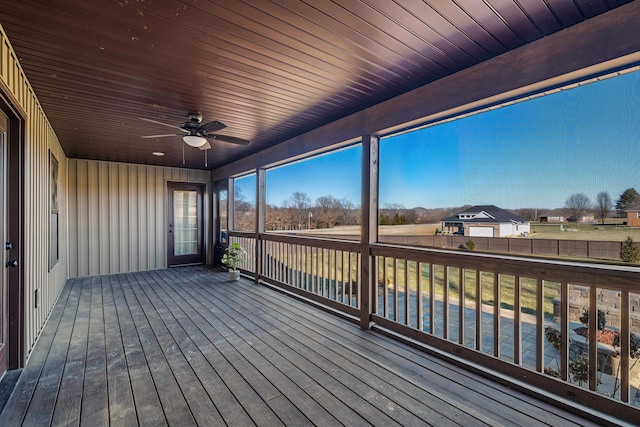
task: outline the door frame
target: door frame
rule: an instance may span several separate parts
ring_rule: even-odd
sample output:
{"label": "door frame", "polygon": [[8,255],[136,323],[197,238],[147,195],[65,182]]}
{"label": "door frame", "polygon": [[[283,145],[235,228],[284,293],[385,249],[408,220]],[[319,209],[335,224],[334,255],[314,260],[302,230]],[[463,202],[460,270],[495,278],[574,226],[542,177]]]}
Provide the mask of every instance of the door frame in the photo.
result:
{"label": "door frame", "polygon": [[[25,270],[24,265],[25,254],[24,247],[24,219],[25,215],[24,202],[24,155],[25,125],[24,114],[19,113],[16,102],[11,102],[11,98],[6,95],[7,91],[0,84],[0,108],[9,119],[8,128],[6,135],[6,156],[5,161],[6,187],[5,212],[7,241],[11,242],[14,246],[9,250],[2,251],[6,254],[4,260],[18,260],[18,266],[7,269],[8,335],[7,369],[13,369],[23,367],[25,362],[24,343],[25,320],[24,285]],[[6,268],[3,261],[1,268]]]}
{"label": "door frame", "polygon": [[[8,339],[9,335],[8,328],[9,318],[8,311],[9,307],[8,300],[8,273],[4,263],[8,260],[6,246],[2,251],[2,260],[3,264],[0,270],[0,378],[8,369]],[[8,236],[6,214],[6,204],[7,184],[6,180],[7,162],[7,149],[8,119],[2,110],[0,110],[0,243],[4,246],[8,240]]]}
{"label": "door frame", "polygon": [[[204,237],[205,237],[204,205],[206,184],[202,183],[182,182],[167,181],[167,207],[168,211],[167,220],[167,245],[166,249],[167,253],[167,267],[194,264],[200,264],[205,262],[206,258]],[[173,195],[173,190],[180,190],[197,191],[197,224],[198,232],[197,255],[192,255],[176,256],[173,252],[175,243],[173,229],[174,220]]]}

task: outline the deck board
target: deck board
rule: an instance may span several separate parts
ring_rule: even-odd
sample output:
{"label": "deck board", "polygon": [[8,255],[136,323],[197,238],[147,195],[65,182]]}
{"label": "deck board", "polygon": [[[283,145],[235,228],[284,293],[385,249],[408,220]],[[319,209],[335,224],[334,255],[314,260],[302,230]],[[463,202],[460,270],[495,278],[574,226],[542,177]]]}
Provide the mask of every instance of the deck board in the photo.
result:
{"label": "deck board", "polygon": [[264,286],[245,281],[228,283],[225,274],[200,266],[68,280],[9,402],[0,416],[0,425],[85,425],[89,426],[174,425],[241,426],[326,425],[438,425],[543,426],[596,425],[589,421],[491,381],[373,331],[362,330],[357,325]]}

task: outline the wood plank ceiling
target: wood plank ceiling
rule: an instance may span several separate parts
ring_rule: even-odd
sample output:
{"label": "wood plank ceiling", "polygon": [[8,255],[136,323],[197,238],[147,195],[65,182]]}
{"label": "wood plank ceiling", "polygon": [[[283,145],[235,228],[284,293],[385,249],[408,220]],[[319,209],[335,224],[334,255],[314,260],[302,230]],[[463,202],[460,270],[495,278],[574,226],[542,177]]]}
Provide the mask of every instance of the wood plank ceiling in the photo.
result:
{"label": "wood plank ceiling", "polygon": [[[207,169],[215,168],[498,55],[629,2],[623,0],[277,0],[19,0],[1,0],[0,21],[68,157],[205,169],[204,152],[184,145],[180,137],[142,139],[146,135],[173,133],[170,128],[144,120],[149,119],[179,127],[189,112],[201,112],[205,121],[218,120],[228,125],[223,134],[253,140],[247,147],[217,141],[207,153]],[[163,157],[152,156],[153,151],[165,152]]]}

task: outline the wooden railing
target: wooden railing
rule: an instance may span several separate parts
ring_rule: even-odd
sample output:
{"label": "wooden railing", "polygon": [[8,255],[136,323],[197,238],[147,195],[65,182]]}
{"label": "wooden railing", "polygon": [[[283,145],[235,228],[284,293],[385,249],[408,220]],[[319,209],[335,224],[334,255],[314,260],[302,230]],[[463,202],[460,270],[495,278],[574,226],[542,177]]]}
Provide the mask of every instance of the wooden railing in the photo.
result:
{"label": "wooden railing", "polygon": [[[369,280],[362,281],[359,274],[363,260],[361,243],[260,233],[258,274],[259,280],[289,289],[352,316],[367,316],[375,327],[411,342],[420,342],[458,361],[464,360],[486,369],[510,376],[515,383],[535,386],[588,406],[602,408],[626,420],[640,419],[640,268],[634,267],[598,265],[423,248],[411,248],[385,244],[367,245],[374,267]],[[368,292],[371,297],[371,311],[365,314],[361,309],[361,297]],[[252,246],[255,240],[235,233],[231,240]],[[596,343],[587,337],[595,336],[609,341]],[[372,283],[372,289],[365,288],[365,283]]]}

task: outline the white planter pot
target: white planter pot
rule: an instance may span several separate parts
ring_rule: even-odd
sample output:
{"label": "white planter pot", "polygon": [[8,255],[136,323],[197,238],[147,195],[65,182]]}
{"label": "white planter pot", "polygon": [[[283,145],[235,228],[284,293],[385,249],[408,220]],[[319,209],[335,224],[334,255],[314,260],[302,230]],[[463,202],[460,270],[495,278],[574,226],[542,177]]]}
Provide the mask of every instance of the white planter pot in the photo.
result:
{"label": "white planter pot", "polygon": [[238,281],[240,277],[240,271],[238,270],[235,271],[231,270],[229,272],[229,281]]}

